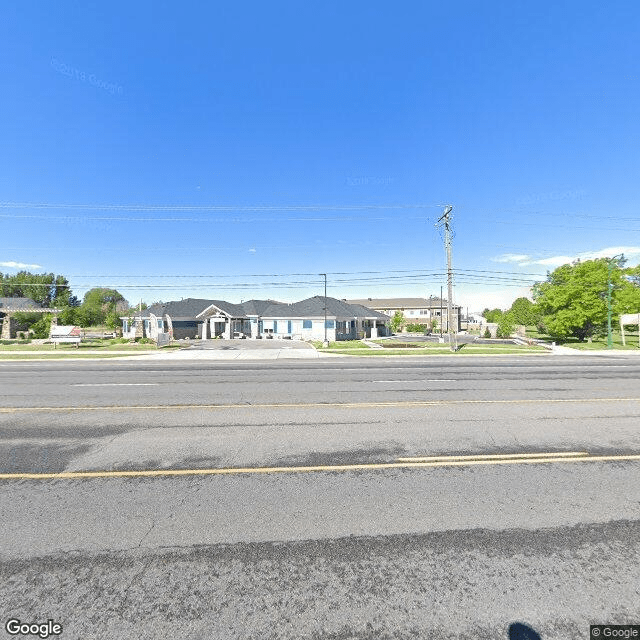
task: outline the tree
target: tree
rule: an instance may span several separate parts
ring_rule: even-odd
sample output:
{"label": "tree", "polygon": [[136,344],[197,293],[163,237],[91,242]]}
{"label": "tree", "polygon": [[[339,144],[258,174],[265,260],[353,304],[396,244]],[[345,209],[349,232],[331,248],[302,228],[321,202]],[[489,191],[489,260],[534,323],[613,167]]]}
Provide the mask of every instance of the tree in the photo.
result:
{"label": "tree", "polygon": [[0,274],[0,297],[20,297],[29,298],[47,307],[61,306],[67,304],[71,294],[67,278],[61,275],[50,274],[35,274],[25,271],[21,271],[14,275],[6,274]]}
{"label": "tree", "polygon": [[490,310],[488,308],[484,308],[486,309],[482,312],[482,316],[490,323],[498,323],[503,314],[503,311],[497,308]]}
{"label": "tree", "polygon": [[404,314],[400,311],[396,311],[391,321],[391,328],[394,333],[398,332],[405,322]]}
{"label": "tree", "polygon": [[525,297],[520,297],[514,301],[508,313],[510,314],[513,321],[516,324],[528,326],[536,323],[536,308],[533,302]]}
{"label": "tree", "polygon": [[513,317],[510,313],[504,313],[499,320],[497,330],[497,337],[504,338],[509,338],[515,330],[515,326],[514,322]]}
{"label": "tree", "polygon": [[549,273],[545,282],[537,284],[534,288],[534,297],[547,331],[551,336],[564,337],[572,336],[581,341],[606,334],[607,328],[607,293],[609,277],[612,285],[612,305],[614,318],[628,310],[636,311],[640,310],[640,289],[624,277],[623,267],[624,259],[615,262],[610,265],[610,260],[605,258],[583,262],[577,261],[570,265],[564,265]]}
{"label": "tree", "polygon": [[109,316],[113,322],[113,316],[120,312],[125,312],[128,307],[127,303],[123,296],[116,289],[98,288],[93,288],[86,293],[84,297],[83,302],[77,312],[77,323],[83,327],[104,324]]}

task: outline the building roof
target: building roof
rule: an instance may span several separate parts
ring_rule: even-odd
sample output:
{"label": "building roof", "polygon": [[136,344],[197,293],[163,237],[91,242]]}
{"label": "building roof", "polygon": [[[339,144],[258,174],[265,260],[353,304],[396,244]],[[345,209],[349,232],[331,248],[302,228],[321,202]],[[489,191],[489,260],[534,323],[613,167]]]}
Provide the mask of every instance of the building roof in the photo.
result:
{"label": "building roof", "polygon": [[39,309],[43,308],[41,303],[36,302],[30,298],[16,297],[0,297],[0,312],[5,311],[11,311],[35,309]]}
{"label": "building roof", "polygon": [[[373,298],[345,300],[348,304],[359,304],[367,307],[379,309],[402,309],[439,308],[447,305],[447,300],[436,297],[431,298],[393,298],[371,299]],[[461,306],[455,304],[453,306],[457,307]]]}
{"label": "building roof", "polygon": [[160,317],[164,314],[168,314],[172,319],[181,318],[194,318],[212,304],[216,302],[212,300],[188,298],[178,301],[172,301],[165,303],[156,303],[145,309],[140,313],[136,313],[135,317],[149,318],[150,313]]}
{"label": "building roof", "polygon": [[[270,306],[263,312],[263,317],[286,318],[324,317],[325,313],[325,300],[324,296],[315,296],[296,303],[290,304],[277,303]],[[333,318],[355,318],[359,317],[374,318],[388,320],[389,318],[369,308],[359,305],[353,305],[331,297],[326,297],[326,316]]]}
{"label": "building roof", "polygon": [[258,316],[262,315],[265,310],[272,305],[277,304],[283,304],[273,300],[263,300],[253,299],[241,303],[241,305],[245,311],[246,314],[252,316]]}
{"label": "building roof", "polygon": [[[136,313],[134,317],[149,318],[151,313],[161,318],[166,313],[173,319],[192,319],[208,317],[211,307],[215,307],[232,318],[246,318],[250,316],[255,316],[271,318],[291,318],[324,317],[325,296],[316,296],[291,304],[283,303],[270,300],[251,300],[236,304],[221,300],[199,299],[188,298],[183,300],[164,303],[157,303],[143,310],[140,315]],[[374,318],[386,321],[389,317],[369,307],[358,304],[352,304],[328,296],[326,300],[327,310],[327,316],[333,318]]]}

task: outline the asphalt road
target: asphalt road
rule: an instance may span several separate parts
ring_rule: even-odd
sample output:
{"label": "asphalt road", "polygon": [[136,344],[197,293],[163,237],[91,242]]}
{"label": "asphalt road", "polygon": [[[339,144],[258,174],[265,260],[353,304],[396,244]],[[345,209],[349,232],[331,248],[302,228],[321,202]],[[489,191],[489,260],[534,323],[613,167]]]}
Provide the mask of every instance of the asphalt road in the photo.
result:
{"label": "asphalt road", "polygon": [[[25,621],[54,619],[64,624],[63,638],[506,638],[510,622],[527,622],[545,638],[589,638],[589,623],[640,623],[640,459],[640,399],[640,360],[630,357],[545,357],[460,357],[239,362],[94,362],[0,363],[0,513],[2,517],[0,611]],[[425,456],[444,457],[427,463],[408,460]],[[67,477],[21,476],[67,472]],[[474,460],[454,460],[449,456],[485,456]]]}

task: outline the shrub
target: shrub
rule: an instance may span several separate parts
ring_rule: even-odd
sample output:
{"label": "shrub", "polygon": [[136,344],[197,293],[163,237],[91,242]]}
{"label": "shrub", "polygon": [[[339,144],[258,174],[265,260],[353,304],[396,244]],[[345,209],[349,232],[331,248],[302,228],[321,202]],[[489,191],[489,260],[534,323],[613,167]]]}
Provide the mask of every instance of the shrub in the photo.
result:
{"label": "shrub", "polygon": [[510,314],[506,313],[507,314],[503,314],[498,323],[497,332],[497,336],[503,338],[509,338],[514,331],[515,328],[514,323]]}
{"label": "shrub", "polygon": [[426,331],[428,327],[429,326],[425,324],[413,323],[414,324],[410,324],[406,325],[406,330],[409,332],[418,332],[422,333]]}
{"label": "shrub", "polygon": [[483,336],[485,338],[491,338],[491,333],[489,329],[487,328],[484,333]]}

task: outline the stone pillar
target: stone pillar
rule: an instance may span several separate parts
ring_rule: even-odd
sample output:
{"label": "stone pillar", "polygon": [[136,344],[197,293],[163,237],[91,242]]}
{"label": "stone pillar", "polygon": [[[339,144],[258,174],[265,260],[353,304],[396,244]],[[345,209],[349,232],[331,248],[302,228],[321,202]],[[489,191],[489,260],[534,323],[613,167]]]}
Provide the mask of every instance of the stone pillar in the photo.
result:
{"label": "stone pillar", "polygon": [[15,321],[11,314],[7,313],[4,317],[2,324],[2,330],[0,338],[4,340],[12,339],[12,332],[15,336]]}

